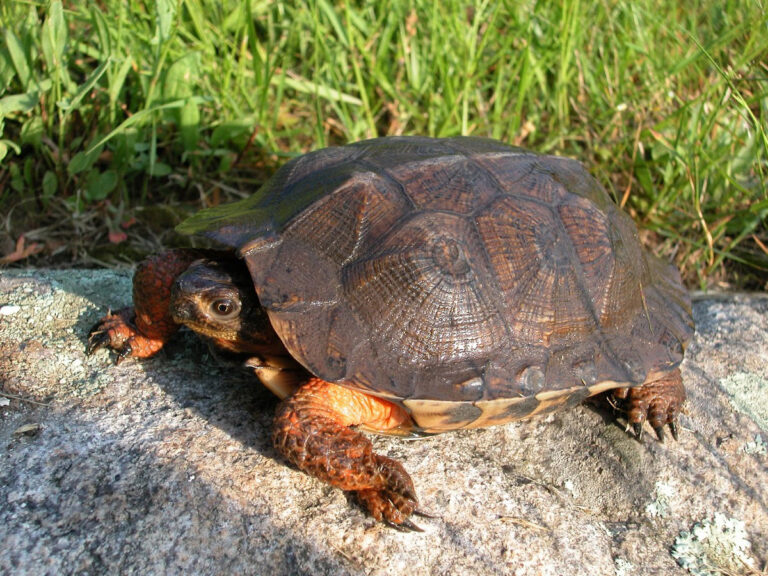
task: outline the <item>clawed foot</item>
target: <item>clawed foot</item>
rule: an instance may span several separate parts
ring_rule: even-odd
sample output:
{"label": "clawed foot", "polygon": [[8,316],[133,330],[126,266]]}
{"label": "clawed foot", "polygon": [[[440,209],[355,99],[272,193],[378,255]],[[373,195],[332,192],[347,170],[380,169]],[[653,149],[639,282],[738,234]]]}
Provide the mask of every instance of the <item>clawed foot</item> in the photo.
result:
{"label": "clawed foot", "polygon": [[88,340],[87,353],[91,354],[102,348],[108,348],[118,352],[114,364],[120,364],[125,358],[132,357],[144,358],[154,355],[163,345],[162,341],[145,337],[133,323],[134,311],[131,307],[119,310],[115,313],[110,312],[105,316],[90,330]]}
{"label": "clawed foot", "polygon": [[678,417],[683,403],[686,397],[679,368],[660,379],[631,388],[618,389],[613,392],[613,396],[619,409],[626,413],[628,422],[638,440],[642,439],[644,423],[648,421],[662,443],[665,438],[665,426],[669,428],[673,438],[677,441],[679,434]]}
{"label": "clawed foot", "polygon": [[414,487],[411,478],[399,462],[373,453],[376,464],[377,472],[372,479],[375,487],[369,489],[353,491],[363,507],[378,521],[382,521],[395,528],[422,532],[421,528],[408,519],[412,514],[416,513],[417,501]]}
{"label": "clawed foot", "polygon": [[[679,440],[679,430],[677,420],[672,420],[674,421],[667,422],[667,424],[674,440]],[[642,441],[643,437],[643,424],[638,422],[631,423],[631,425],[636,438]],[[656,434],[659,441],[663,443],[665,439],[664,425],[660,426],[652,426],[652,427]]]}
{"label": "clawed foot", "polygon": [[278,410],[274,421],[273,441],[276,448],[283,456],[303,471],[354,496],[359,502],[376,520],[402,530],[422,531],[408,518],[413,514],[424,514],[417,510],[416,492],[411,478],[399,462],[375,453],[371,441],[350,426],[386,422],[392,427],[402,422],[397,418],[391,419],[392,411],[398,410],[386,401],[334,384],[313,379],[283,401]]}

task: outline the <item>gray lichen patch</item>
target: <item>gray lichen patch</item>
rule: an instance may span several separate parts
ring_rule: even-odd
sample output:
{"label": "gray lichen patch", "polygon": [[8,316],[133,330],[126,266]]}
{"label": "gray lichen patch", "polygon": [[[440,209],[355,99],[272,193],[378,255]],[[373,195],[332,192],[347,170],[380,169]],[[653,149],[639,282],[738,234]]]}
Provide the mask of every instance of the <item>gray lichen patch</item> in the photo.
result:
{"label": "gray lichen patch", "polygon": [[768,432],[768,379],[753,373],[737,372],[722,379],[719,384],[730,394],[732,404],[736,409],[752,418],[764,431]]}
{"label": "gray lichen patch", "polygon": [[760,434],[754,436],[754,440],[750,441],[745,444],[743,449],[746,454],[764,455],[768,454],[768,447]]}
{"label": "gray lichen patch", "polygon": [[646,505],[645,512],[652,517],[656,517],[665,518],[671,514],[674,504],[676,504],[676,489],[674,481],[664,481],[660,480],[656,482],[654,492],[654,500]]}
{"label": "gray lichen patch", "polygon": [[756,563],[751,553],[751,544],[744,522],[716,513],[713,518],[706,519],[694,525],[690,531],[682,531],[676,539],[671,553],[680,565],[695,576],[719,576],[723,574],[744,574],[755,569]]}

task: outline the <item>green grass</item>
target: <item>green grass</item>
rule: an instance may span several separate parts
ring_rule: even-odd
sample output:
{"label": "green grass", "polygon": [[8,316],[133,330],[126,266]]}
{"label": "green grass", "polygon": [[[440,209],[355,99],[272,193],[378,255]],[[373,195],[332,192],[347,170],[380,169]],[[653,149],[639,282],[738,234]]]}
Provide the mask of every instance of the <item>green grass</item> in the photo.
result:
{"label": "green grass", "polygon": [[[761,2],[752,0],[696,1],[682,4],[668,0],[528,2],[383,1],[367,2],[224,0],[49,2],[6,0],[0,3],[0,210],[5,215],[3,242],[14,243],[20,235],[43,250],[23,263],[101,260],[109,231],[117,241],[125,223],[138,219],[119,248],[123,257],[140,253],[187,211],[248,194],[290,155],[329,145],[390,134],[480,135],[582,160],[645,229],[644,239],[658,252],[675,259],[693,288],[723,283],[762,288],[768,279],[768,166],[768,16]],[[167,213],[156,205],[181,206]]]}

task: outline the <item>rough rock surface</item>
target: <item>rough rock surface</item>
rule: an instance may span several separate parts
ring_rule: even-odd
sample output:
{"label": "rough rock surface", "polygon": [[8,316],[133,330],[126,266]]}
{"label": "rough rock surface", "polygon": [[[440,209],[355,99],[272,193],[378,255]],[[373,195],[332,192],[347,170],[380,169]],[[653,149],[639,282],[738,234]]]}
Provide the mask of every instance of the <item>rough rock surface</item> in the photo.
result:
{"label": "rough rock surface", "polygon": [[106,271],[0,271],[0,572],[22,574],[100,573],[382,574],[480,574],[686,574],[670,553],[680,533],[717,514],[741,521],[751,546],[744,553],[756,570],[766,569],[768,549],[768,298],[740,296],[698,299],[695,305],[697,332],[682,369],[689,395],[679,442],[658,443],[647,433],[644,444],[631,439],[605,409],[592,406],[490,429],[452,433],[417,441],[376,437],[376,450],[400,460],[412,475],[423,507],[436,517],[416,519],[425,533],[402,533],[373,522],[337,491],[283,464],[270,445],[268,430],[276,402],[248,375],[233,366],[222,366],[193,335],[184,335],[155,360],[114,365],[104,350],[90,357],[84,354],[87,330],[108,308],[130,300],[130,275]]}

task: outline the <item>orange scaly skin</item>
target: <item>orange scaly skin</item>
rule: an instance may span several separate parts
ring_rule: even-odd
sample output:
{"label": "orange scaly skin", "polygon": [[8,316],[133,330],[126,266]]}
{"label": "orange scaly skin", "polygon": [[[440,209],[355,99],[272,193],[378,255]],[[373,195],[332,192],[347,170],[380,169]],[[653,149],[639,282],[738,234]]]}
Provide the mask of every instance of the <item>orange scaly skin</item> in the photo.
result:
{"label": "orange scaly skin", "polygon": [[612,391],[613,397],[618,400],[626,414],[629,422],[635,428],[636,434],[640,436],[643,423],[647,420],[662,441],[664,425],[669,425],[675,438],[677,434],[676,421],[686,397],[679,367],[667,374],[661,379],[631,388],[620,388]]}
{"label": "orange scaly skin", "polygon": [[93,351],[104,345],[119,352],[117,362],[128,356],[140,358],[151,357],[159,351],[179,327],[170,316],[169,307],[171,288],[176,278],[187,269],[190,264],[204,255],[203,251],[191,249],[169,250],[144,260],[138,267],[133,278],[133,307],[128,307],[103,317],[91,331],[89,338],[89,350]]}
{"label": "orange scaly skin", "polygon": [[293,395],[282,402],[276,414],[273,431],[273,442],[278,451],[301,470],[340,489],[353,492],[362,504],[376,520],[402,525],[414,511],[417,505],[414,486],[408,474],[399,462],[374,453],[371,443],[364,435],[348,427],[360,424],[379,430],[386,430],[402,424],[409,417],[403,409],[387,401],[317,379],[313,378]]}

